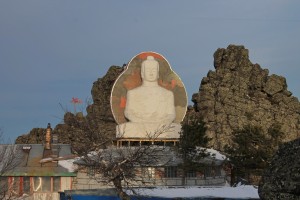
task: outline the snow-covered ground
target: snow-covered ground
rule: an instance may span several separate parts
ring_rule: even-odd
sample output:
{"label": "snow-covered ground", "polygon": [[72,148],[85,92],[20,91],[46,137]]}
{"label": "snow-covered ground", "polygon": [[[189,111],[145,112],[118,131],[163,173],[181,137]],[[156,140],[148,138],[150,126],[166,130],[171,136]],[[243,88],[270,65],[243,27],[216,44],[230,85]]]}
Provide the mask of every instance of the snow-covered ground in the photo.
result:
{"label": "snow-covered ground", "polygon": [[171,198],[192,198],[196,197],[211,198],[217,198],[240,199],[259,199],[257,188],[253,186],[249,185],[239,185],[241,186],[233,187],[197,187],[172,188],[163,187],[150,189],[144,189],[146,188],[136,190],[137,193],[144,196],[160,197]]}

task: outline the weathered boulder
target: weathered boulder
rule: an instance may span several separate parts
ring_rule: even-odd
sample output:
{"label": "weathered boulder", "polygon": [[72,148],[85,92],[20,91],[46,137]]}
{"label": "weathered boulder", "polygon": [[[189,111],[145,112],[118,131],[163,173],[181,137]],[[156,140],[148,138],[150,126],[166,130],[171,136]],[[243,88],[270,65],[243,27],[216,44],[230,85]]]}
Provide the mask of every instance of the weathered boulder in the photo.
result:
{"label": "weathered boulder", "polygon": [[261,126],[265,132],[274,124],[278,124],[282,127],[281,131],[285,133],[284,140],[287,141],[297,138],[300,134],[300,104],[297,98],[292,96],[291,92],[287,90],[286,78],[276,75],[269,75],[268,69],[263,69],[257,64],[252,64],[249,59],[248,50],[242,46],[230,45],[225,49],[218,49],[214,54],[214,63],[215,71],[211,70],[208,72],[207,76],[202,79],[199,91],[193,95],[192,100],[194,103],[194,107],[200,114],[207,125],[207,135],[212,138],[211,144],[215,149],[222,150],[225,145],[230,144],[233,130],[242,128],[248,124],[255,126]]}
{"label": "weathered boulder", "polygon": [[282,145],[273,158],[269,167],[265,170],[258,189],[259,195],[261,199],[268,200],[283,199],[296,200],[300,200],[300,138]]}
{"label": "weathered boulder", "polygon": [[286,91],[287,87],[286,81],[283,77],[275,75],[270,75],[272,76],[268,77],[265,85],[263,89],[266,94],[269,95],[274,95],[284,91]]}

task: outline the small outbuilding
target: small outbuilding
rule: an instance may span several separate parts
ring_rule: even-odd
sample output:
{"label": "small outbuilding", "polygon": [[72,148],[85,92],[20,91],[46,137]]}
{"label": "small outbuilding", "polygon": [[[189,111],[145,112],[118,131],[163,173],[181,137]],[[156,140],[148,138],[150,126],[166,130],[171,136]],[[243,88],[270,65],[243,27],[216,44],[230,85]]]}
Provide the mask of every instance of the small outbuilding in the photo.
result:
{"label": "small outbuilding", "polygon": [[[46,144],[22,144],[0,145],[0,150],[2,156],[1,160],[0,169],[1,173],[0,174],[0,195],[19,197],[23,199],[50,199],[54,200],[59,199],[59,192],[72,189],[72,178],[76,176],[72,164],[73,160],[68,161],[68,159],[74,158],[71,151],[71,145],[67,144],[62,144],[47,142],[47,136],[46,137]],[[10,168],[5,168],[7,163],[11,164]],[[48,124],[47,133],[49,129],[51,134],[51,129]],[[51,135],[48,137],[52,138]]]}

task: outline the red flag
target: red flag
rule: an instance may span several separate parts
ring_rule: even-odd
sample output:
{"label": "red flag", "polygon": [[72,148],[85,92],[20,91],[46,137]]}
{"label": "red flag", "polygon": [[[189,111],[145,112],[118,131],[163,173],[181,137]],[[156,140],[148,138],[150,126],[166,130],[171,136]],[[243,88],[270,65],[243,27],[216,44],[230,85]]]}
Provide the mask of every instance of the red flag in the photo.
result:
{"label": "red flag", "polygon": [[81,101],[80,99],[76,97],[72,97],[71,103],[76,104],[81,104],[82,103],[82,99]]}

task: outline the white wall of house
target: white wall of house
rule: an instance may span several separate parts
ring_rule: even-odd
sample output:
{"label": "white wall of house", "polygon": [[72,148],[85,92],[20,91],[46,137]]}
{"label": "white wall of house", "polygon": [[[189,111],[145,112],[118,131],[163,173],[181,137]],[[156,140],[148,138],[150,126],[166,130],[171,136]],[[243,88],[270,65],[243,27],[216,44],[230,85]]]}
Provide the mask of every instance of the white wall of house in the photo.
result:
{"label": "white wall of house", "polygon": [[[181,186],[185,185],[192,186],[210,186],[208,185],[222,186],[226,184],[226,175],[224,169],[223,171],[220,166],[218,169],[219,170],[217,174],[213,173],[208,173],[206,176],[195,172],[195,177],[186,177],[184,180],[179,172],[169,172],[167,175],[164,168],[156,168],[148,167],[146,168],[137,170],[136,174],[138,175],[139,180],[135,182],[132,182],[132,186]],[[92,174],[87,170],[82,170],[77,172],[77,176],[73,179],[72,189],[74,190],[79,189],[77,190],[84,189],[96,189],[112,187],[114,186],[111,184],[107,185],[106,183],[102,182],[100,178],[95,179],[93,174]]]}
{"label": "white wall of house", "polygon": [[79,189],[77,190],[84,189],[93,189],[106,188],[110,186],[112,187],[114,185],[108,185],[102,182],[97,181],[95,178],[85,171],[79,171],[77,174],[77,176],[73,178],[72,187],[73,190]]}
{"label": "white wall of house", "polygon": [[61,190],[59,191],[70,190],[72,189],[72,177],[61,177]]}

